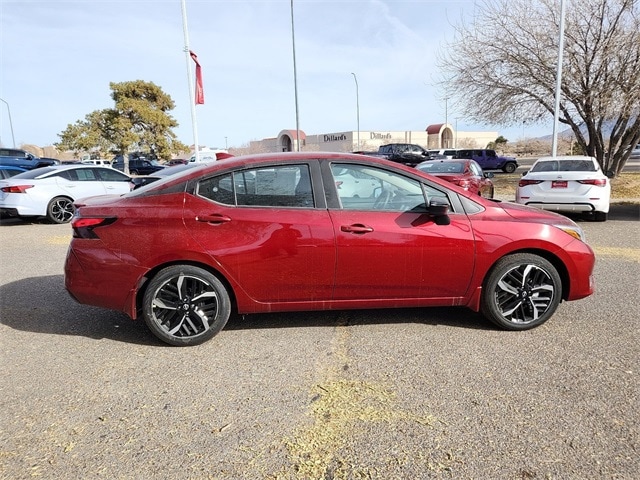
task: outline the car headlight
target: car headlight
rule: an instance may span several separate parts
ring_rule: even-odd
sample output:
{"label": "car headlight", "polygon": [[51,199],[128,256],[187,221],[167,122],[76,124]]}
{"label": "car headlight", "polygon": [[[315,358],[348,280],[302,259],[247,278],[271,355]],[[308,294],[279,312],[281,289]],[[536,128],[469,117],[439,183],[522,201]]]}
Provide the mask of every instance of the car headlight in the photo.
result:
{"label": "car headlight", "polygon": [[553,225],[557,228],[561,230],[575,238],[585,243],[586,243],[586,236],[584,232],[580,227],[576,225],[572,226],[566,225]]}

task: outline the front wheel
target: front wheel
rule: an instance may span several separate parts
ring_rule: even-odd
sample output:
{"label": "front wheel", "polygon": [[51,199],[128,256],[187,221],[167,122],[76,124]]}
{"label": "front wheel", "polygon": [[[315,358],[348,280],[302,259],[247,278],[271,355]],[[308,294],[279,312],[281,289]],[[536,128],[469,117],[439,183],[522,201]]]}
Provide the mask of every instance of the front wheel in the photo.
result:
{"label": "front wheel", "polygon": [[75,212],[75,208],[72,200],[66,197],[54,197],[49,203],[47,207],[47,212],[46,216],[48,220],[53,223],[61,224],[70,222],[73,217]]}
{"label": "front wheel", "polygon": [[482,313],[493,323],[505,329],[512,330],[526,330],[540,325],[549,319],[555,312],[560,302],[562,295],[562,282],[556,269],[548,260],[533,254],[513,254],[499,260],[491,270],[483,285],[481,308]]}
{"label": "front wheel", "polygon": [[155,336],[164,342],[176,346],[191,346],[200,344],[214,337],[225,325],[230,315],[231,307],[230,297],[226,288],[215,275],[201,268],[189,265],[174,265],[161,270],[149,283],[143,298],[143,314],[145,322]]}

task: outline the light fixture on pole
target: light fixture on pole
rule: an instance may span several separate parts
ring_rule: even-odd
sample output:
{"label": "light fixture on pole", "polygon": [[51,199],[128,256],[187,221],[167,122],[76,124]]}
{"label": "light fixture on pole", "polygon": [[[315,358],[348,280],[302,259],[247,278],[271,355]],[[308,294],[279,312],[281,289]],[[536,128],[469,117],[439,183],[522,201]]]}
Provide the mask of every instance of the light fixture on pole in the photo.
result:
{"label": "light fixture on pole", "polygon": [[0,97],[0,101],[1,101],[6,104],[8,113],[9,122],[12,138],[13,143],[13,147],[16,148],[14,133],[12,124],[12,120],[9,106],[8,102],[1,98]]}
{"label": "light fixture on pole", "polygon": [[295,106],[296,124],[296,151],[300,152],[300,138],[299,119],[298,100],[297,81],[296,58],[295,42],[294,23],[293,0],[290,1],[291,8],[291,23],[292,41],[293,59],[294,81]]}
{"label": "light fixture on pole", "polygon": [[357,117],[357,149],[359,152],[361,148],[360,145],[360,123],[359,116],[360,118],[359,111],[359,88],[357,78],[355,73],[351,72],[354,78],[356,87],[356,95]]}

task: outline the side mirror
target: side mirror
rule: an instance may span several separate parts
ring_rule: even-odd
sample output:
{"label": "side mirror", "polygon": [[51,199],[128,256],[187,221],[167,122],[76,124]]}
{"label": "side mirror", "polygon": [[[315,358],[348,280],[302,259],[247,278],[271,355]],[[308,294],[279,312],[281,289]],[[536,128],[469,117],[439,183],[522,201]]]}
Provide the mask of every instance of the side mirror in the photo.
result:
{"label": "side mirror", "polygon": [[434,199],[430,201],[428,209],[428,214],[434,218],[434,222],[438,225],[450,225],[450,218],[448,214],[449,210],[449,203],[443,200]]}
{"label": "side mirror", "polygon": [[492,172],[484,172],[484,177],[487,178],[494,178],[494,173]]}

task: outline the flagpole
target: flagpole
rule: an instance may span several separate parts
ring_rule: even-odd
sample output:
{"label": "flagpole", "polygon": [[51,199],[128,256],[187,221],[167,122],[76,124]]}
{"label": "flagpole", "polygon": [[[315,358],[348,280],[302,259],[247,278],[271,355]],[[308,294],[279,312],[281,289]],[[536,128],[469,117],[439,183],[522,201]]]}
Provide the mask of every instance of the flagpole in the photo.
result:
{"label": "flagpole", "polygon": [[197,163],[199,160],[199,149],[198,136],[196,112],[195,105],[194,94],[192,88],[193,88],[191,64],[191,58],[189,44],[189,40],[187,24],[187,17],[185,0],[181,0],[184,41],[185,44],[184,49],[187,67],[187,74],[188,80],[191,115],[193,134],[193,138],[195,150],[195,158]]}

